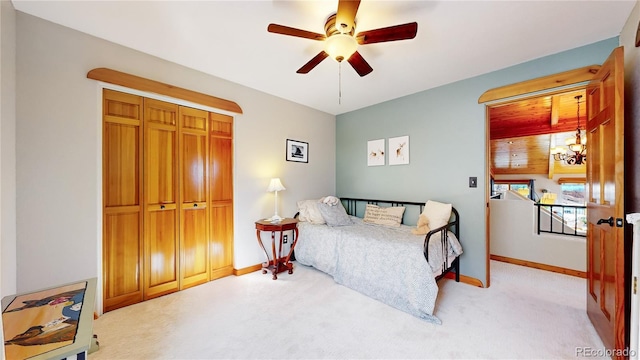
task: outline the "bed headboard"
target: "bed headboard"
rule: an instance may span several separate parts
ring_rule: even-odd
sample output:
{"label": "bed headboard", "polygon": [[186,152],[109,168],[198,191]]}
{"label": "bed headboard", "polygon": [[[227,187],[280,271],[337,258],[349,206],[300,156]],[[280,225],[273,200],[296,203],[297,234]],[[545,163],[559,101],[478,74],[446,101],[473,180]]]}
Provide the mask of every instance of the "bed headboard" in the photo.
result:
{"label": "bed headboard", "polygon": [[[397,206],[401,206],[405,207],[405,211],[403,215],[402,224],[413,226],[415,225],[420,214],[424,210],[425,202],[398,201],[392,200],[363,199],[355,198],[339,197],[343,205],[348,214],[362,218],[367,204],[374,204],[382,207]],[[459,238],[459,214],[457,210],[452,207],[451,217],[449,222],[451,225],[449,229],[451,231]]]}

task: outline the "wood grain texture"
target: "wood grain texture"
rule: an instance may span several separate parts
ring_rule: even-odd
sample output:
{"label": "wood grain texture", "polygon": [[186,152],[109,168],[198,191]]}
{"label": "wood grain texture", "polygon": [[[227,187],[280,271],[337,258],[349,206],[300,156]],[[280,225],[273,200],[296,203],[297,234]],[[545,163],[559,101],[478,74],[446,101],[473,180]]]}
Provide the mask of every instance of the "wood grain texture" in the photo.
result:
{"label": "wood grain texture", "polygon": [[600,65],[592,65],[572,70],[539,78],[525,81],[492,89],[488,90],[482,94],[478,100],[479,104],[506,98],[555,88],[589,81],[593,78],[594,74],[600,69]]}
{"label": "wood grain texture", "polygon": [[[484,286],[481,280],[461,274],[460,277],[460,282],[477,287],[484,287]],[[455,280],[455,273],[449,272],[445,274],[444,278]]]}
{"label": "wood grain texture", "polygon": [[144,298],[146,300],[178,290],[180,286],[179,281],[180,257],[178,196],[179,192],[178,185],[178,113],[179,109],[178,105],[153,99],[145,98],[144,105],[145,146],[144,151],[144,206],[145,210],[144,225]]}
{"label": "wood grain texture", "polygon": [[197,92],[156,81],[106,68],[96,68],[88,72],[87,78],[143,91],[164,95],[175,98],[235,113],[242,114],[242,109],[238,104],[232,101]]}
{"label": "wood grain texture", "polygon": [[624,227],[612,227],[605,223],[598,223],[600,219],[615,218],[624,222],[624,94],[624,60],[623,47],[615,49],[587,87],[587,133],[590,155],[587,165],[587,180],[586,187],[588,196],[587,209],[588,230],[587,235],[587,313],[606,348],[622,350],[627,347],[626,339],[625,294],[628,288],[625,276],[627,266],[625,262]]}
{"label": "wood grain texture", "polygon": [[102,242],[103,252],[102,263],[103,285],[103,304],[105,312],[142,301],[143,295],[143,281],[141,275],[141,269],[143,261],[143,216],[142,209],[143,195],[141,190],[143,137],[142,125],[143,111],[143,97],[105,89],[103,95],[103,238]]}
{"label": "wood grain texture", "polygon": [[[569,165],[562,161],[555,161],[550,152],[554,146],[565,146],[566,140],[574,137],[578,126],[578,105],[575,96],[584,96],[585,92],[584,86],[576,89],[550,93],[540,96],[534,96],[514,101],[488,106],[489,127],[491,148],[490,160],[492,174],[536,174],[547,175],[550,179],[555,174],[585,174],[587,165]],[[584,133],[586,123],[586,107],[583,100],[580,109],[580,127]]]}
{"label": "wood grain texture", "polygon": [[225,115],[210,113],[209,149],[210,153],[210,190],[209,194],[211,203],[210,215],[211,219],[210,239],[211,273],[211,279],[222,277],[233,273],[233,249],[234,235],[233,228],[234,224],[233,219],[233,118]]}
{"label": "wood grain texture", "polygon": [[209,223],[208,188],[208,178],[207,174],[209,161],[208,146],[208,131],[209,115],[207,111],[180,106],[179,111],[180,128],[179,139],[180,156],[179,166],[180,172],[179,176],[181,192],[180,199],[180,231],[181,279],[180,290],[209,281],[210,258],[209,249]]}
{"label": "wood grain texture", "polygon": [[200,284],[213,279],[233,274],[233,117],[105,89],[103,110],[103,204],[103,248],[104,310],[108,311]]}
{"label": "wood grain texture", "polygon": [[489,259],[517,265],[534,268],[542,270],[549,271],[582,278],[586,278],[586,272],[550,265],[524,260],[517,259],[496,255],[491,255]]}

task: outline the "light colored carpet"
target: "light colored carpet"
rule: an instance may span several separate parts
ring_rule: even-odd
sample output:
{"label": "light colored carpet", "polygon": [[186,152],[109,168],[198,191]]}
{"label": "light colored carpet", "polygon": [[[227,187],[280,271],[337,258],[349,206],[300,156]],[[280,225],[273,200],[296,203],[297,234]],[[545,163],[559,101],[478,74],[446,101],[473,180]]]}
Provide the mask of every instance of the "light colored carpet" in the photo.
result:
{"label": "light colored carpet", "polygon": [[586,314],[586,281],[579,278],[492,261],[491,288],[479,288],[445,279],[439,282],[440,292],[435,312],[444,324],[435,325],[411,316],[335,283],[330,277],[314,269],[295,264],[294,274],[281,273],[275,282],[269,274],[263,275],[260,271],[238,277],[231,276],[183,291],[107,313],[94,322],[94,333],[98,335],[100,350],[90,355],[89,360],[110,359],[217,359],[222,358],[245,359],[340,359],[344,358],[385,359],[433,358],[442,359],[479,358],[530,359],[534,358],[565,359],[576,358],[576,348],[604,349]]}

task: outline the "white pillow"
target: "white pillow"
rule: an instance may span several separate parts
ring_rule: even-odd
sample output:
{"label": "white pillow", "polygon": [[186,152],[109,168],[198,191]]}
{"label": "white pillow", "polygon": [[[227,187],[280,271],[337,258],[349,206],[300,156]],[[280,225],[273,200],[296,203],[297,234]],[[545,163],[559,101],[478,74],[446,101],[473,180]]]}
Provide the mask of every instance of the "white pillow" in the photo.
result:
{"label": "white pillow", "polygon": [[402,219],[405,208],[392,206],[393,207],[381,207],[376,205],[370,204],[366,204],[366,207],[364,216],[363,221],[367,223],[396,227],[398,227],[402,224]]}
{"label": "white pillow", "polygon": [[319,199],[315,199],[313,200],[302,200],[297,202],[298,210],[299,214],[298,218],[300,221],[304,221],[309,222],[315,224],[325,224],[325,221],[323,217],[318,208]]}
{"label": "white pillow", "polygon": [[427,217],[429,226],[429,228],[433,230],[445,225],[449,222],[451,214],[452,205],[429,200],[426,204],[422,214]]}

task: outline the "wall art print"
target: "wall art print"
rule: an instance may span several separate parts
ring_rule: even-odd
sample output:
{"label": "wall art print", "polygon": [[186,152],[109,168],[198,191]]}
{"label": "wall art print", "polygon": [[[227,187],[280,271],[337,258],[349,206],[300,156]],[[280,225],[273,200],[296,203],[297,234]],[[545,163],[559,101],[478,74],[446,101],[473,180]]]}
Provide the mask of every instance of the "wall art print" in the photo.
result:
{"label": "wall art print", "polygon": [[84,297],[87,286],[86,282],[79,283],[17,296],[2,313],[2,319],[4,324],[5,354],[8,359],[29,358],[72,344],[75,340]]}
{"label": "wall art print", "polygon": [[288,139],[286,141],[286,161],[301,162],[308,163],[308,153],[309,143],[305,142]]}
{"label": "wall art print", "polygon": [[385,165],[385,139],[379,139],[377,140],[372,140],[368,141],[367,146],[367,166],[380,166]]}
{"label": "wall art print", "polygon": [[399,137],[389,138],[389,165],[400,165],[409,164],[409,136],[403,136]]}

